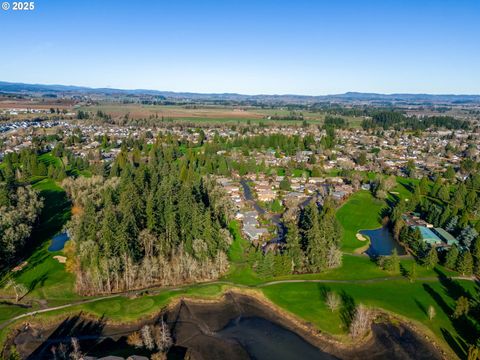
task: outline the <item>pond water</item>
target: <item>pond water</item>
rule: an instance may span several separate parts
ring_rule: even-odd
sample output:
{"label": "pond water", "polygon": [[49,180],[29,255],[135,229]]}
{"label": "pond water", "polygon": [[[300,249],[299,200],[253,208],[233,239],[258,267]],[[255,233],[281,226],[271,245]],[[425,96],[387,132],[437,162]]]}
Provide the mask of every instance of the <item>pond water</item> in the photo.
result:
{"label": "pond water", "polygon": [[63,249],[66,242],[67,241],[69,240],[69,235],[65,232],[63,232],[56,235],[52,238],[50,248],[49,246],[48,251],[55,252],[53,251],[58,251]]}
{"label": "pond water", "polygon": [[240,317],[233,320],[223,329],[216,334],[222,338],[234,340],[240,344],[251,359],[274,359],[278,360],[299,359],[337,359],[337,357],[331,355],[314,346],[295,333],[285,328],[263,318],[259,317]]}
{"label": "pond water", "polygon": [[406,253],[403,247],[400,246],[394,239],[390,231],[387,227],[383,227],[378,229],[372,230],[363,230],[359,232],[361,234],[370,238],[370,246],[365,253],[372,257],[379,256],[391,255],[392,251],[396,248],[399,255],[405,255]]}

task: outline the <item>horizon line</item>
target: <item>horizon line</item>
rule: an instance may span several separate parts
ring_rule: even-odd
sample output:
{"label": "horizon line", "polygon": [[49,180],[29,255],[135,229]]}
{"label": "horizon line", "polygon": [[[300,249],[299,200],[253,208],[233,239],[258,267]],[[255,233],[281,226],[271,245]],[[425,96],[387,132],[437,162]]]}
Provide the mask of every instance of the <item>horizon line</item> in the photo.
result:
{"label": "horizon line", "polygon": [[291,93],[250,93],[228,92],[229,91],[220,92],[184,91],[186,90],[179,91],[142,88],[129,88],[105,86],[94,86],[54,83],[18,82],[6,81],[0,80],[0,84],[20,85],[41,86],[75,87],[80,89],[101,90],[117,90],[126,92],[130,91],[134,92],[145,91],[152,91],[177,94],[219,95],[229,95],[250,96],[254,97],[263,96],[290,96],[313,97],[321,97],[336,96],[350,94],[381,95],[387,96],[404,95],[414,95],[418,96],[422,95],[433,96],[480,96],[480,93],[446,93],[424,92],[394,92],[390,93],[366,91],[351,90],[340,93],[309,94]]}

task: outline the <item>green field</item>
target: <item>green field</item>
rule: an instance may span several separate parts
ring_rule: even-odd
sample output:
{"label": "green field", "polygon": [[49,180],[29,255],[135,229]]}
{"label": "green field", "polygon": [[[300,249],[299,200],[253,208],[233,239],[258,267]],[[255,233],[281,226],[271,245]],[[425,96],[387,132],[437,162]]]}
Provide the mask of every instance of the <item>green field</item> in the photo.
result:
{"label": "green field", "polygon": [[349,199],[337,212],[337,218],[344,230],[342,245],[342,250],[346,252],[353,252],[358,248],[365,246],[367,242],[359,241],[356,237],[358,230],[375,229],[381,227],[381,211],[387,206],[385,202],[375,199],[369,191],[362,190],[353,194]]}
{"label": "green field", "polygon": [[[51,179],[38,178],[33,180],[33,186],[44,200],[44,206],[41,212],[38,225],[32,233],[32,241],[30,249],[36,248],[25,260],[28,264],[17,272],[9,274],[2,279],[2,284],[6,283],[8,278],[13,278],[16,282],[25,286],[29,290],[23,300],[27,302],[33,302],[33,306],[37,306],[40,302],[45,305],[48,298],[48,306],[54,305],[80,298],[74,291],[74,275],[66,272],[64,264],[60,264],[53,256],[62,254],[62,252],[48,252],[51,237],[61,230],[63,226],[70,217],[70,204],[63,189]],[[14,306],[10,306],[17,314],[31,311],[31,309]],[[13,290],[0,289],[0,296],[13,297]],[[9,318],[8,314],[0,309],[0,318]]]}
{"label": "green field", "polygon": [[[445,279],[441,281],[418,282],[413,283],[403,280],[365,284],[331,284],[303,283],[271,285],[262,289],[265,295],[276,304],[315,325],[321,329],[335,335],[343,335],[347,333],[348,318],[346,318],[346,306],[337,311],[332,312],[326,307],[324,299],[325,293],[329,291],[336,291],[343,299],[344,303],[350,306],[361,303],[372,307],[386,310],[417,322],[430,330],[435,335],[437,339],[446,344],[456,352],[459,357],[464,357],[467,347],[463,339],[473,340],[475,332],[469,333],[469,327],[464,324],[449,317],[453,310],[454,303],[453,299],[461,295],[464,291],[474,293],[475,284],[470,281],[450,281]],[[436,310],[437,316],[432,320],[428,320],[427,309],[431,304]]]}
{"label": "green field", "polygon": [[223,280],[244,285],[253,285],[263,282],[253,270],[247,260],[246,256],[246,252],[250,245],[248,241],[242,237],[238,221],[234,220],[229,223],[229,229],[233,237],[233,242],[230,248],[228,255],[230,262],[230,268],[227,274],[221,279]]}

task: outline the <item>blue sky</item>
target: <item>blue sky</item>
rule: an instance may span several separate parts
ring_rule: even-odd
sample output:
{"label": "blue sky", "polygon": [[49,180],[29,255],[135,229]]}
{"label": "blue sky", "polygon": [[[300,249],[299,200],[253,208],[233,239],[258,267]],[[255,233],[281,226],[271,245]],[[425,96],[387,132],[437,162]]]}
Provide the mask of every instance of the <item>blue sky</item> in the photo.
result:
{"label": "blue sky", "polygon": [[176,1],[70,0],[66,1],[36,0],[33,12],[0,11],[0,80],[16,82],[83,85],[96,87],[141,88],[178,91],[283,94],[287,93],[320,95],[353,91],[371,92],[454,93],[480,94],[480,0],[377,0],[302,0],[290,1],[272,0]]}

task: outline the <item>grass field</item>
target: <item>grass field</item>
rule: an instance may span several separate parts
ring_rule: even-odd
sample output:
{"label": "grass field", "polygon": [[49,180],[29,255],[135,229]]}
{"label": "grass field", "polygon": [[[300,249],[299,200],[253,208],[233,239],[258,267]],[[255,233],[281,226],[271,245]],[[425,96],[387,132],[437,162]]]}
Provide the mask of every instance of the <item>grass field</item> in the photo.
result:
{"label": "grass field", "polygon": [[70,210],[70,203],[65,192],[54,180],[45,178],[40,178],[33,182],[33,188],[39,191],[40,195],[44,200],[44,206],[40,215],[40,224],[32,235],[32,239],[37,239],[42,242],[46,240],[58,232],[69,219],[71,215]]}
{"label": "grass field", "polygon": [[74,275],[65,271],[65,264],[61,264],[52,256],[63,255],[63,251],[51,252],[48,251],[49,241],[47,241],[30,257],[27,259],[28,265],[20,271],[14,274],[16,282],[23,284],[27,287],[29,291],[26,297],[26,301],[30,298],[39,299],[44,299],[60,301],[66,301],[75,300],[80,298],[74,291]]}
{"label": "grass field", "polygon": [[[26,258],[27,264],[22,270],[9,274],[2,280],[2,284],[6,282],[7,277],[12,277],[16,282],[25,286],[28,290],[24,300],[43,300],[47,299],[53,303],[67,302],[79,298],[73,289],[74,275],[66,272],[64,264],[60,264],[53,256],[62,255],[62,251],[52,253],[47,250],[52,236],[59,232],[70,217],[70,204],[63,189],[52,180],[39,177],[32,180],[33,186],[44,200],[44,205],[39,218],[39,225],[33,230]],[[12,290],[0,289],[0,296],[13,296]],[[15,306],[9,306],[18,313],[22,313],[32,310],[27,308],[20,309]],[[4,314],[0,307],[0,319]]]}
{"label": "grass field", "polygon": [[47,167],[50,165],[52,165],[56,167],[60,167],[62,164],[61,160],[50,152],[42,154],[38,158],[38,160],[43,162]]}
{"label": "grass field", "polygon": [[365,246],[366,243],[357,239],[356,235],[359,230],[374,229],[381,227],[381,211],[387,206],[385,202],[374,198],[369,191],[362,190],[354,193],[342,207],[337,212],[337,218],[344,230],[342,245],[342,250],[346,252],[353,252],[358,248]]}
{"label": "grass field", "polygon": [[202,285],[192,286],[176,290],[166,290],[157,295],[148,295],[134,298],[130,298],[122,296],[116,298],[98,301],[80,306],[86,311],[100,317],[104,316],[111,320],[119,322],[132,321],[154,315],[167,305],[172,298],[182,296],[208,298],[214,298],[220,296],[224,291],[224,285],[212,284],[210,285]]}
{"label": "grass field", "polygon": [[[475,335],[480,329],[471,331],[470,327],[449,317],[453,310],[455,298],[466,292],[474,293],[476,284],[469,281],[438,281],[409,283],[406,279],[386,282],[366,284],[329,284],[303,283],[271,285],[262,289],[265,295],[276,304],[296,315],[310,322],[323,330],[336,335],[343,335],[347,333],[349,320],[347,312],[348,308],[360,303],[376,308],[383,309],[415,321],[430,329],[438,339],[453,349],[459,357],[464,357],[467,348],[463,339],[474,340]],[[342,297],[345,307],[332,313],[325,305],[324,296],[327,291],[335,291]],[[430,305],[436,309],[437,316],[432,320],[428,319],[427,310]]]}
{"label": "grass field", "polygon": [[230,268],[227,274],[223,278],[223,280],[245,285],[254,285],[262,282],[263,280],[258,277],[251,267],[246,258],[246,252],[250,245],[248,241],[241,236],[240,225],[237,220],[232,220],[229,225],[229,229],[234,239],[229,251],[228,255],[230,262]]}

